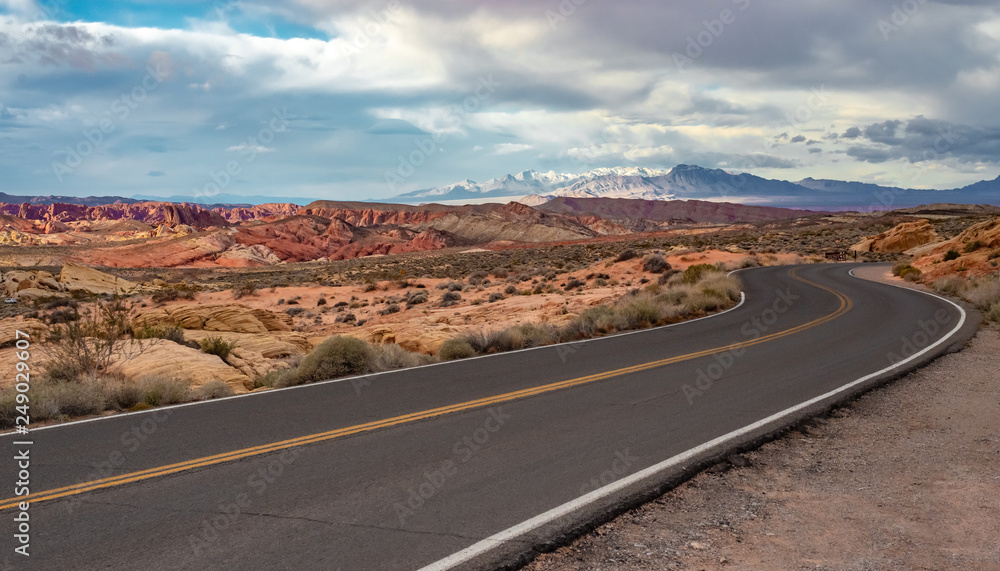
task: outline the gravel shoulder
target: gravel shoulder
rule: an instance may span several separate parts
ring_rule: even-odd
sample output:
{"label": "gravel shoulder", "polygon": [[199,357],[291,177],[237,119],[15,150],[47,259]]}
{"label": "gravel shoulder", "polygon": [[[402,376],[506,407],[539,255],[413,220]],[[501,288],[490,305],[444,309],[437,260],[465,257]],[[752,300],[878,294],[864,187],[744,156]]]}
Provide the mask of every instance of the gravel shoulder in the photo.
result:
{"label": "gravel shoulder", "polygon": [[[532,571],[575,569],[1000,569],[1000,389],[1000,329],[984,326],[964,350],[943,357],[889,385],[870,392],[775,441],[709,469],[652,502],[623,515],[551,554],[544,554],[526,567]],[[884,268],[865,268],[864,276],[903,285],[899,280],[885,276]]]}

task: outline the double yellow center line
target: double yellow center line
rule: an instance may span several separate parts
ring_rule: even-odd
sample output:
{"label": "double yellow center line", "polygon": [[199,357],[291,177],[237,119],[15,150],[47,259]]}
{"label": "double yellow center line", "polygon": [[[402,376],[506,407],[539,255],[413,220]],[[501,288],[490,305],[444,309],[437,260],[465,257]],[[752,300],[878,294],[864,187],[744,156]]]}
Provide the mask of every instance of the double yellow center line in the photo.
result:
{"label": "double yellow center line", "polygon": [[789,336],[823,324],[837,318],[852,309],[854,303],[844,294],[796,275],[795,270],[790,270],[789,275],[795,279],[824,290],[836,296],[840,302],[840,306],[835,312],[787,330],[724,346],[590,375],[460,403],[300,437],[190,460],[125,474],[81,483],[15,498],[0,500],[0,510],[10,509],[23,502],[37,503],[144,480],[291,448],[445,415],[502,403],[660,367],[684,361],[752,346]]}

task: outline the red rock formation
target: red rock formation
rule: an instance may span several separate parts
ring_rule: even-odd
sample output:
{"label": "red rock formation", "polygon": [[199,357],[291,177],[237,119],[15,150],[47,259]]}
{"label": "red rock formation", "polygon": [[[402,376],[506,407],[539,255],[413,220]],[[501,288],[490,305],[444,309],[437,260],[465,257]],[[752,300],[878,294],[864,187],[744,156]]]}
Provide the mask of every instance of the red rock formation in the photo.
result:
{"label": "red rock formation", "polygon": [[210,226],[224,227],[229,225],[227,220],[217,212],[209,211],[198,205],[157,202],[145,202],[133,204],[119,203],[89,207],[81,205],[58,203],[47,205],[33,205],[26,203],[18,205],[0,204],[0,214],[16,216],[23,219],[43,222],[56,221],[64,223],[78,221],[122,220],[131,219],[154,225],[164,224],[169,225],[185,224],[204,229]]}

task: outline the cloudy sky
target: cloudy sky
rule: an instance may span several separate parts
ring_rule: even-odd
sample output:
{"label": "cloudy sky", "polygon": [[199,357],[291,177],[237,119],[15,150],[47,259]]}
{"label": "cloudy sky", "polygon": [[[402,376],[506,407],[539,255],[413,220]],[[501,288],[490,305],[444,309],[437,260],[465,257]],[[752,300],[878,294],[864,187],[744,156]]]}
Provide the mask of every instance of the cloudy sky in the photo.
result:
{"label": "cloudy sky", "polygon": [[721,0],[697,1],[629,0],[408,0],[148,1],[0,0],[0,191],[11,194],[234,195],[347,199],[381,198],[470,178],[477,181],[529,169],[575,173],[608,165],[668,168],[684,162],[794,181],[809,176],[928,188],[949,188],[1000,176],[1000,6],[988,0]]}

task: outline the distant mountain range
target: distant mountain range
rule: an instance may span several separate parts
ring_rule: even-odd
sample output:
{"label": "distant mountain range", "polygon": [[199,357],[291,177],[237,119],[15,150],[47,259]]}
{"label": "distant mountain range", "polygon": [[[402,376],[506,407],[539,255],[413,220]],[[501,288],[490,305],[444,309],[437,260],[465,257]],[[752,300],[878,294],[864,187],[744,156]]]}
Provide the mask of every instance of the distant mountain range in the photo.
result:
{"label": "distant mountain range", "polygon": [[542,204],[557,197],[588,198],[618,198],[652,200],[697,199],[783,207],[833,209],[888,209],[934,203],[982,204],[1000,204],[1000,178],[950,190],[905,189],[865,183],[807,178],[797,182],[767,179],[747,173],[732,173],[719,169],[708,169],[691,165],[679,165],[667,171],[641,168],[612,168],[598,169],[579,174],[527,171],[490,180],[480,184],[470,180],[435,188],[410,192],[386,200],[393,202],[416,203],[420,202],[517,198],[529,205]]}
{"label": "distant mountain range", "polygon": [[[666,171],[637,167],[623,167],[594,169],[580,174],[526,171],[493,179],[480,183],[467,179],[453,184],[410,192],[386,199],[371,199],[365,202],[417,204],[436,202],[452,204],[519,201],[530,206],[537,206],[558,197],[573,198],[613,198],[647,200],[697,200],[718,201],[752,205],[821,210],[886,210],[938,203],[1000,205],[1000,177],[949,190],[908,189],[864,183],[807,178],[794,182],[762,178],[748,173],[736,173],[690,165],[679,165]],[[223,194],[206,197],[182,196],[161,197],[138,195],[131,198],[116,197],[16,196],[0,193],[0,203],[42,205],[58,203],[94,206],[118,203],[127,204],[149,201],[198,204],[207,208],[257,205],[277,202],[304,205],[316,200],[309,198],[246,196]]]}
{"label": "distant mountain range", "polygon": [[119,203],[128,204],[134,204],[143,201],[138,199],[123,198],[115,196],[89,197],[55,196],[51,195],[47,196],[24,196],[10,195],[0,192],[0,203],[15,204],[47,205],[56,203],[65,204],[72,204],[86,206],[95,206]]}

